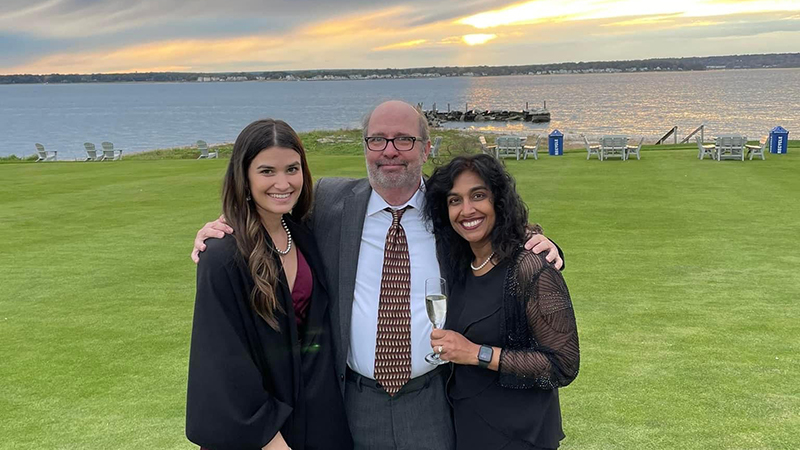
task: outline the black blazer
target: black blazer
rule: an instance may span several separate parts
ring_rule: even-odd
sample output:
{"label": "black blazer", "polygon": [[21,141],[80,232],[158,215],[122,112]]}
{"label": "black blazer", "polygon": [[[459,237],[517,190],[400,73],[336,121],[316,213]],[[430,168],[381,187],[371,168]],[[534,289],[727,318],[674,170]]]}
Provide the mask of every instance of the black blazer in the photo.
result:
{"label": "black blazer", "polygon": [[286,217],[295,244],[304,255],[312,271],[314,280],[311,303],[303,336],[298,335],[291,295],[282,271],[276,294],[283,311],[277,314],[279,331],[274,330],[251,308],[250,297],[254,282],[232,236],[207,241],[207,250],[201,254],[197,272],[197,288],[188,376],[186,435],[191,441],[203,447],[215,450],[236,449],[261,449],[279,432],[293,449],[344,449],[352,447],[342,399],[338,391],[334,373],[328,295],[324,285],[324,274],[313,238],[306,228],[293,222]]}

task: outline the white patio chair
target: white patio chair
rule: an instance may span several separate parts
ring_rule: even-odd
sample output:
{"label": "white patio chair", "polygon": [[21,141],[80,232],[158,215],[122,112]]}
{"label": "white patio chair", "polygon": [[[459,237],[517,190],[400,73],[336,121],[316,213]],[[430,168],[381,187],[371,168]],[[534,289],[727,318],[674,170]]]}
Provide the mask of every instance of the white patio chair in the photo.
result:
{"label": "white patio chair", "polygon": [[744,147],[746,143],[746,137],[739,135],[723,135],[718,137],[716,142],[717,160],[720,161],[723,159],[732,159],[744,161]]}
{"label": "white patio chair", "polygon": [[198,149],[201,153],[197,159],[207,159],[218,158],[218,151],[210,151],[206,142],[202,140],[198,140],[196,144]]}
{"label": "white patio chair", "polygon": [[42,144],[38,143],[34,143],[37,150],[37,154],[38,158],[37,158],[36,162],[45,161],[57,161],[57,151],[47,151]]}
{"label": "white patio chair", "polygon": [[437,136],[434,140],[434,141],[431,148],[430,155],[432,157],[438,157],[439,155],[439,148],[441,144],[442,140],[442,136]]}
{"label": "white patio chair", "polygon": [[85,142],[84,145],[87,155],[85,159],[84,158],[84,162],[93,161],[98,161],[99,159],[95,146],[93,143]]}
{"label": "white patio chair", "polygon": [[712,160],[716,158],[716,148],[715,144],[704,144],[702,141],[700,136],[696,136],[696,140],[699,150],[698,157],[701,161],[706,155],[712,157]]}
{"label": "white patio chair", "polygon": [[600,145],[598,144],[590,144],[587,139],[585,135],[581,135],[585,143],[585,144],[587,151],[587,158],[585,159],[589,160],[592,154],[593,154],[597,155],[598,159],[601,159],[600,149]]}
{"label": "white patio chair", "polygon": [[103,149],[103,154],[99,161],[104,161],[108,160],[113,161],[122,160],[122,150],[118,149],[114,149],[113,143],[109,142],[102,142],[101,145]]}
{"label": "white patio chair", "polygon": [[541,140],[539,136],[534,137],[535,141],[535,145],[531,146],[523,145],[523,159],[526,160],[529,153],[532,154],[534,159],[538,161],[538,151]]}
{"label": "white patio chair", "polygon": [[744,145],[747,150],[747,155],[749,155],[749,159],[752,160],[754,156],[760,156],[763,161],[765,157],[764,151],[769,144],[770,135],[765,135],[759,142],[761,143],[758,145]]}
{"label": "white patio chair", "polygon": [[520,137],[516,136],[501,136],[496,139],[497,151],[497,158],[514,157],[518,160],[520,159],[520,155],[522,151],[522,141]]}
{"label": "white patio chair", "polygon": [[496,146],[497,145],[488,145],[486,140],[484,136],[480,135],[479,138],[481,149],[484,154],[488,154],[494,157],[497,157]]}
{"label": "white patio chair", "polygon": [[600,157],[601,161],[609,158],[610,157],[618,157],[624,161],[628,138],[625,136],[605,136],[601,139],[600,146]]}
{"label": "white patio chair", "polygon": [[737,159],[743,161],[745,160],[745,146],[747,143],[747,136],[732,136],[731,153],[731,159]]}
{"label": "white patio chair", "polygon": [[732,136],[728,135],[717,137],[715,141],[716,159],[718,161],[722,161],[723,157],[727,159],[728,153],[729,153],[733,143]]}
{"label": "white patio chair", "polygon": [[640,152],[642,145],[644,137],[642,137],[639,142],[638,145],[634,146],[630,145],[626,146],[624,159],[627,160],[633,152],[637,155],[637,160],[640,160]]}

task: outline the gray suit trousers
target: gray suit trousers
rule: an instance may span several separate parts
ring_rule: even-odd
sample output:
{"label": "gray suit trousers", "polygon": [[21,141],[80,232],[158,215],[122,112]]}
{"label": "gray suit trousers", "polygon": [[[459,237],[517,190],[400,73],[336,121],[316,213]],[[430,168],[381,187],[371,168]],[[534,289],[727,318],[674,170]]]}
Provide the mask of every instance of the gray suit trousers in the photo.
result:
{"label": "gray suit trousers", "polygon": [[453,450],[456,446],[451,409],[446,397],[445,387],[449,370],[437,370],[431,373],[413,379],[392,398],[374,381],[349,372],[345,390],[345,405],[350,428],[355,444],[354,450]]}

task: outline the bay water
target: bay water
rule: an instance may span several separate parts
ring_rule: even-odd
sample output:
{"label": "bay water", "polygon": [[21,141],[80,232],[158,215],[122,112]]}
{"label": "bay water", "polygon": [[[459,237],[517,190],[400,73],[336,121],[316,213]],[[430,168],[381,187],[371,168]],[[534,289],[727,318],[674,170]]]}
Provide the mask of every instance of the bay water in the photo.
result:
{"label": "bay water", "polygon": [[680,139],[704,123],[706,136],[729,133],[742,133],[755,141],[778,124],[790,131],[790,138],[800,135],[800,69],[760,69],[689,72],[669,72],[407,79],[335,81],[176,83],[52,84],[46,85],[0,85],[0,156],[28,156],[35,153],[34,143],[42,143],[47,150],[59,150],[59,160],[81,159],[85,154],[82,143],[110,141],[127,153],[192,145],[199,139],[212,143],[233,142],[243,127],[254,120],[267,117],[284,119],[298,131],[359,128],[361,119],[370,108],[387,99],[401,99],[428,109],[435,103],[439,110],[471,108],[517,110],[548,105],[552,121],[541,125],[513,122],[447,123],[444,127],[474,129],[482,132],[525,135],[546,134],[557,128],[566,135],[566,140],[576,142],[583,133],[592,141],[605,134],[626,134],[652,143],[674,126],[678,126]]}

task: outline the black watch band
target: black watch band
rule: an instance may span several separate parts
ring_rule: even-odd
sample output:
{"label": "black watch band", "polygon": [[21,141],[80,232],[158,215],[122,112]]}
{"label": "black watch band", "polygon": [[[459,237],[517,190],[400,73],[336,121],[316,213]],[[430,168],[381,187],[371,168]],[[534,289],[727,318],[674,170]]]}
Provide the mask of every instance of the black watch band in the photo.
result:
{"label": "black watch band", "polygon": [[493,355],[493,348],[489,346],[484,345],[480,347],[478,354],[478,366],[482,368],[487,368],[490,363],[491,363]]}

